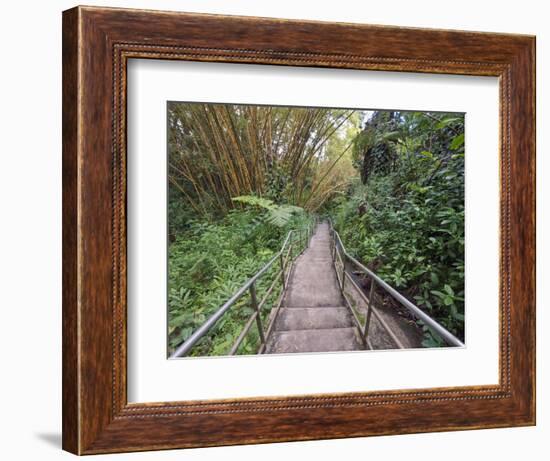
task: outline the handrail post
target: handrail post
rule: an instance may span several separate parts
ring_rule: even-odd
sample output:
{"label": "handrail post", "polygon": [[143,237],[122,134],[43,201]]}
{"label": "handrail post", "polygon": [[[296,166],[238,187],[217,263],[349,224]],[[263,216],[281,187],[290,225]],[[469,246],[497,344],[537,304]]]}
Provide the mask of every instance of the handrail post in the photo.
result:
{"label": "handrail post", "polygon": [[286,287],[285,279],[285,275],[284,258],[283,253],[282,251],[280,255],[281,273],[281,279],[283,291]]}
{"label": "handrail post", "polygon": [[261,320],[260,311],[258,305],[255,286],[255,282],[250,285],[250,290],[251,302],[252,308],[257,312],[256,320],[260,338],[262,344],[265,344],[265,337],[263,329]]}
{"label": "handrail post", "polygon": [[343,255],[342,258],[342,276],[341,289],[342,293],[344,292],[345,282],[346,271],[345,268],[345,255]]}
{"label": "handrail post", "polygon": [[365,320],[364,332],[363,335],[364,341],[366,344],[369,329],[373,307],[375,290],[375,284],[376,284],[375,280],[371,277],[371,285],[369,293],[369,298],[367,314]]}
{"label": "handrail post", "polygon": [[335,258],[336,244],[334,236],[334,232],[332,228],[331,229],[331,241],[330,239],[331,245],[331,257],[333,264],[334,266],[335,264]]}

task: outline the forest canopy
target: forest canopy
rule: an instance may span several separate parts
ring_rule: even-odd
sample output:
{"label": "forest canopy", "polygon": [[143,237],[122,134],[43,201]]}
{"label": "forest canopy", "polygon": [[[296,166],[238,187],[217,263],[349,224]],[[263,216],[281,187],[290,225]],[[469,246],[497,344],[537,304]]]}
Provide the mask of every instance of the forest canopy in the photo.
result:
{"label": "forest canopy", "polygon": [[[189,103],[170,102],[168,106],[169,256],[169,350],[173,349],[182,342],[221,305],[278,250],[289,229],[307,225],[314,217],[331,218],[349,252],[458,337],[464,338],[464,115],[455,113],[416,112]],[[197,355],[222,353],[239,333],[249,308],[244,301],[219,322],[214,332],[198,344]],[[443,345],[442,341],[426,326],[418,322],[426,347]],[[252,337],[243,342],[242,353],[251,353],[258,338]]]}

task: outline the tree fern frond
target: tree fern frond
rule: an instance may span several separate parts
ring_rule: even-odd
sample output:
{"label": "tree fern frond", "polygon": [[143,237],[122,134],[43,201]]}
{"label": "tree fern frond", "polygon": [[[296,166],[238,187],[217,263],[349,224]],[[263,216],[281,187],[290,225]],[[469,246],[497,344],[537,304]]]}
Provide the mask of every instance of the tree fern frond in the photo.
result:
{"label": "tree fern frond", "polygon": [[284,227],[290,220],[294,213],[304,211],[301,207],[290,205],[277,205],[271,200],[251,195],[234,197],[231,199],[236,202],[242,203],[248,205],[257,206],[267,211],[266,221],[278,227]]}

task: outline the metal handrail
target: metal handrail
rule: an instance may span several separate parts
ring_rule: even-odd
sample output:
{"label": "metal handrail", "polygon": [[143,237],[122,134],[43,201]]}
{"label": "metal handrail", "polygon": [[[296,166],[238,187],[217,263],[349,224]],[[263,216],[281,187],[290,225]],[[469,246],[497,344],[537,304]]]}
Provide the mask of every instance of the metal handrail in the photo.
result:
{"label": "metal handrail", "polygon": [[373,313],[377,318],[384,329],[399,347],[403,348],[399,340],[383,320],[374,307],[373,302],[374,291],[376,286],[380,286],[382,288],[402,305],[416,318],[422,321],[445,341],[452,346],[464,347],[464,343],[446,329],[440,324],[406,298],[376,274],[347,252],[338,232],[334,228],[331,220],[329,219],[331,233],[333,237],[331,242],[334,247],[334,253],[333,260],[336,269],[336,253],[340,257],[342,266],[342,271],[341,290],[344,295],[344,283],[347,275],[355,286],[356,284],[346,272],[344,258],[350,261],[364,273],[371,278],[371,288],[368,303],[368,309],[364,325],[361,332],[363,340],[366,344],[368,340],[368,332],[370,324],[370,317]]}
{"label": "metal handrail", "polygon": [[[251,299],[251,306],[254,311],[246,322],[242,332],[233,345],[231,349],[231,355],[236,352],[240,344],[248,332],[250,328],[256,320],[262,346],[265,346],[266,340],[261,320],[260,312],[261,308],[271,293],[275,283],[275,281],[259,304],[258,303],[255,284],[271,267],[279,259],[281,268],[274,280],[281,279],[282,287],[281,299],[286,288],[285,271],[288,261],[292,262],[301,252],[292,258],[292,248],[295,242],[293,242],[294,236],[298,235],[298,244],[304,247],[301,251],[308,247],[316,220],[315,218],[314,223],[302,229],[289,231],[280,250],[259,270],[246,282],[219,308],[170,355],[170,358],[176,358],[186,356],[199,340],[209,332],[223,316],[245,293],[249,292]],[[284,253],[288,245],[288,251],[286,255]],[[303,235],[304,231],[307,231],[307,235]]]}

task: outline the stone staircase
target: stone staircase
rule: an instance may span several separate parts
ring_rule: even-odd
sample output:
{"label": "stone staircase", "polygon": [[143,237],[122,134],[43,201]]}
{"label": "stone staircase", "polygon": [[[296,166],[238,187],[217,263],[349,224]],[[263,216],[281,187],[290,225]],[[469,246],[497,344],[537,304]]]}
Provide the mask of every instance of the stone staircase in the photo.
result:
{"label": "stone staircase", "polygon": [[332,351],[347,351],[364,349],[349,309],[345,307],[334,268],[331,260],[329,227],[327,223],[320,223],[312,237],[310,245],[300,257],[295,261],[284,298],[267,343],[265,353],[327,352]]}

